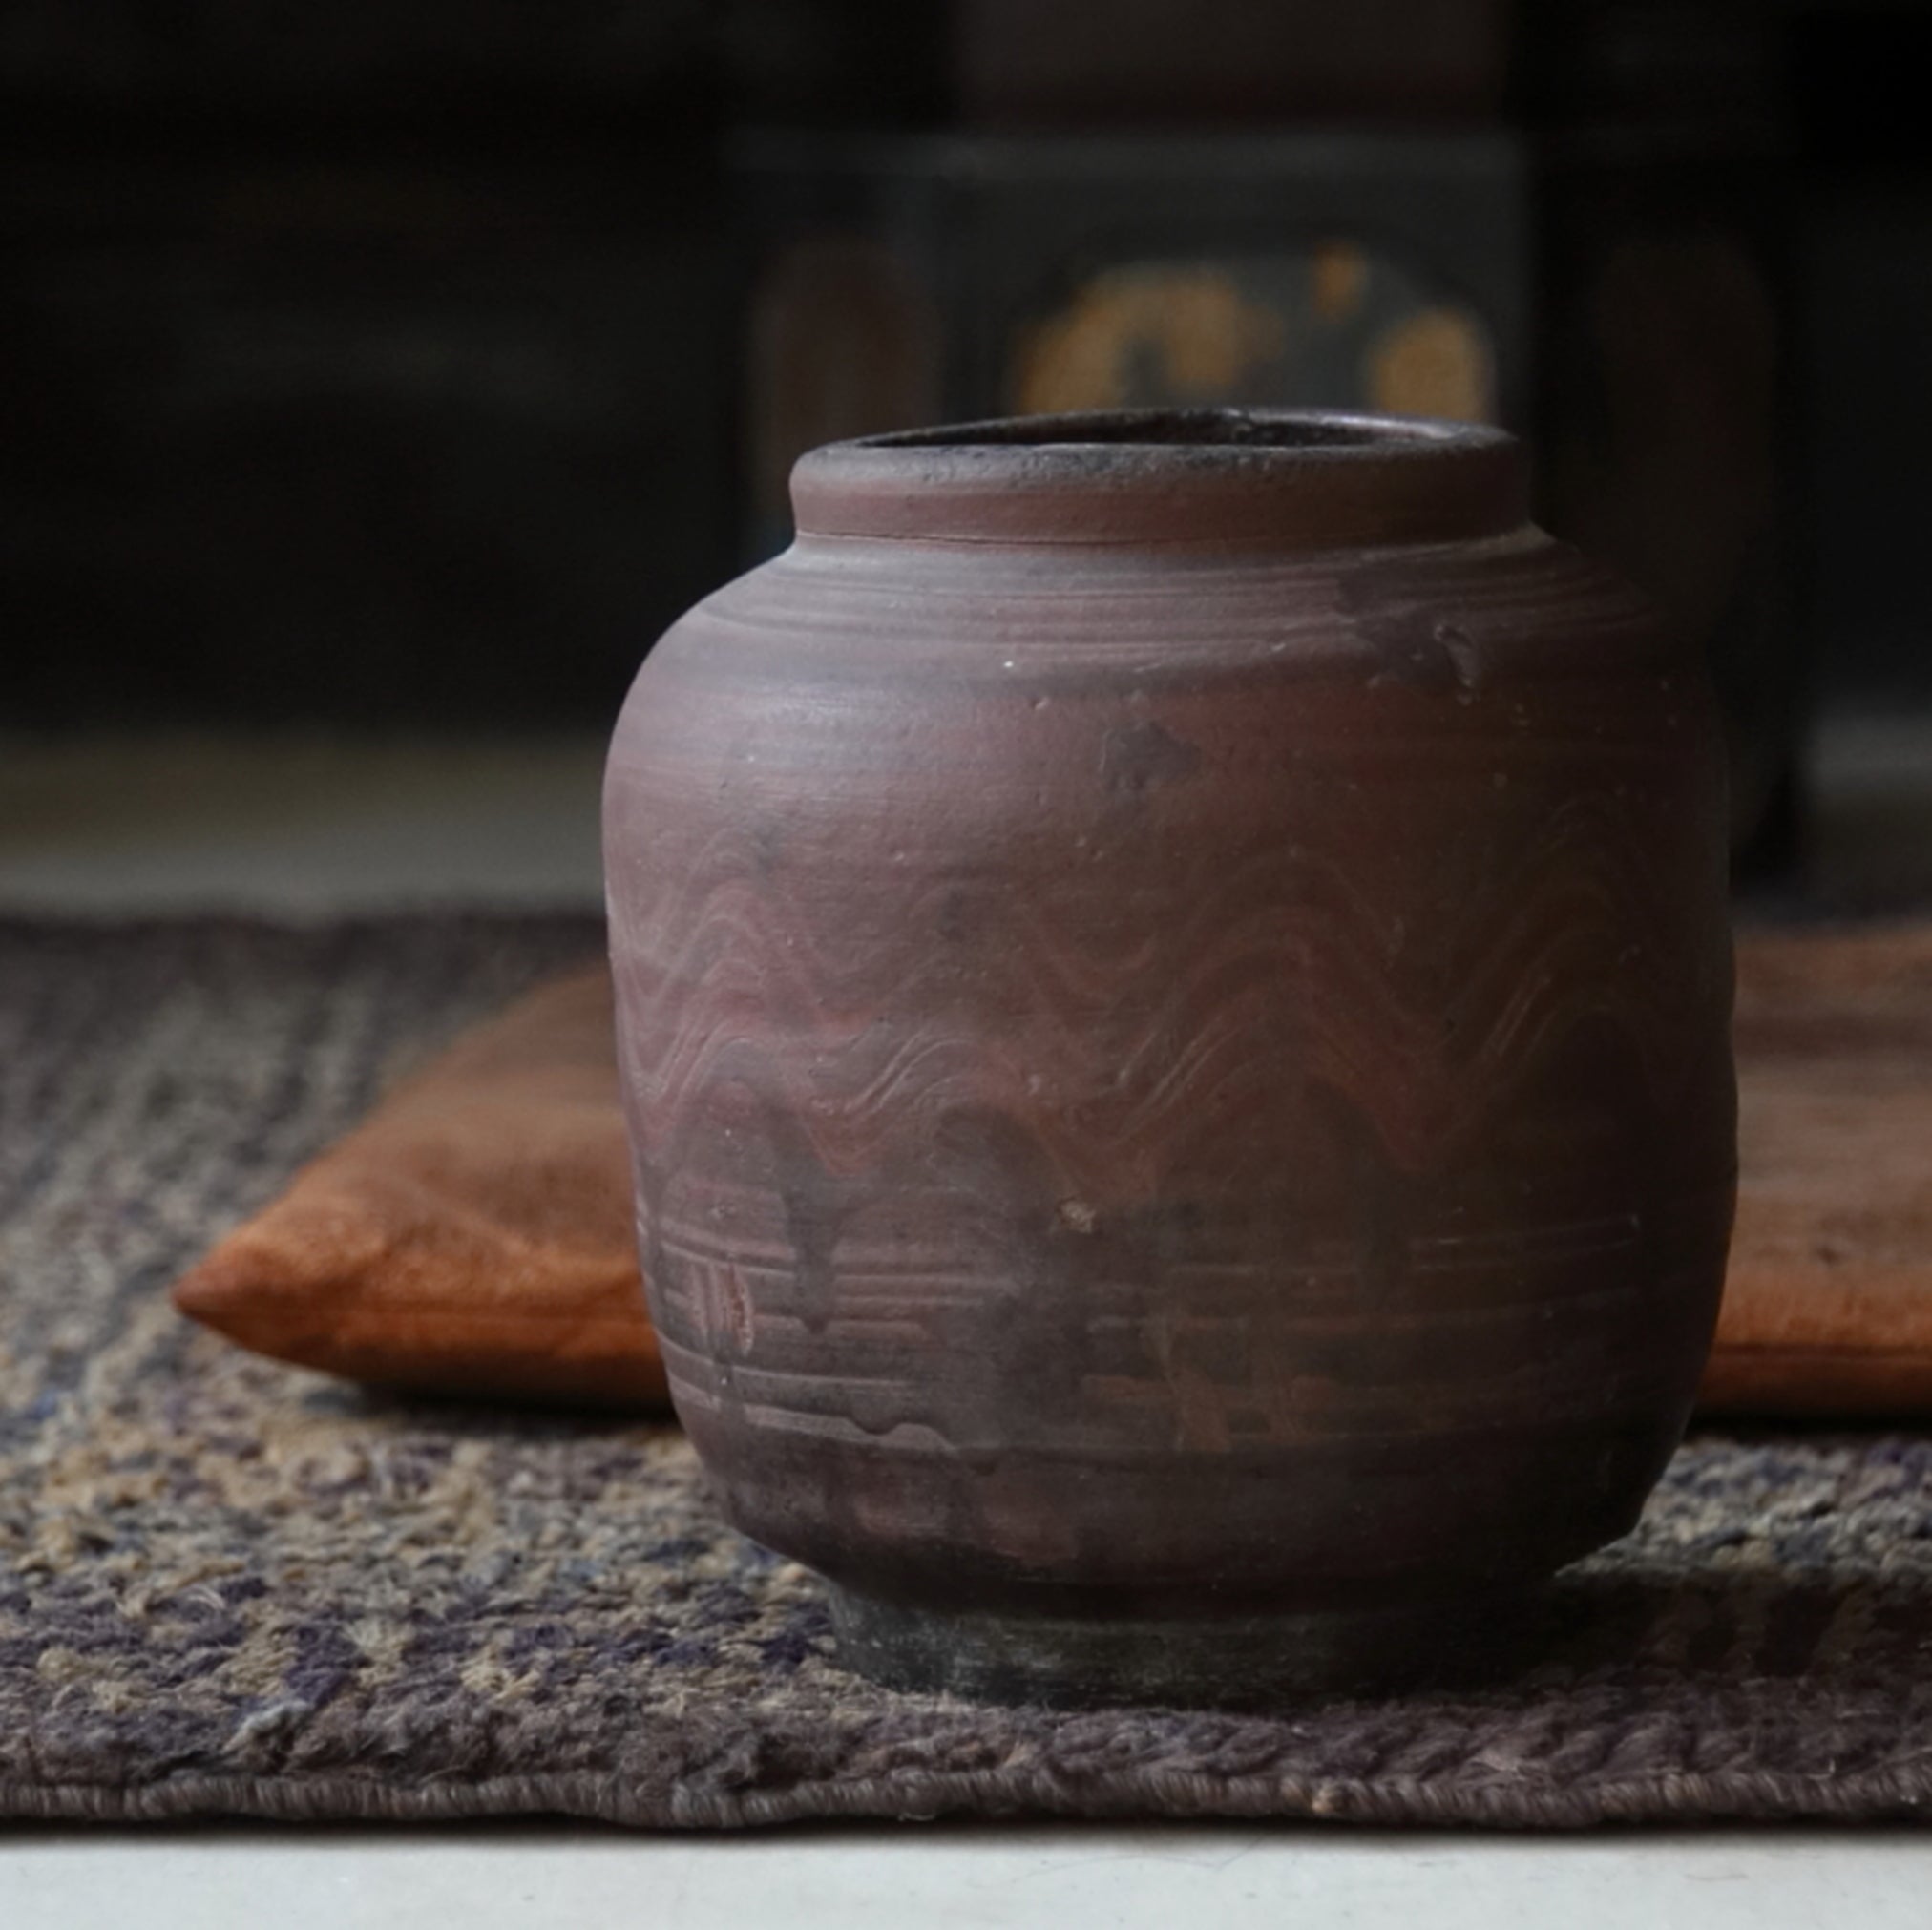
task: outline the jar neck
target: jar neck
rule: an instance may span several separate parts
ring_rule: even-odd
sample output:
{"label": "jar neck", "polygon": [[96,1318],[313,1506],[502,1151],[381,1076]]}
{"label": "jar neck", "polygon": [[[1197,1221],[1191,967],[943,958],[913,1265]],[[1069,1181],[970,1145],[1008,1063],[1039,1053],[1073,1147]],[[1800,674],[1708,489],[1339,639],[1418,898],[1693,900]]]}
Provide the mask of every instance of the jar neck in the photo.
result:
{"label": "jar neck", "polygon": [[925,430],[828,445],[802,457],[791,473],[791,494],[799,535],[1046,546],[1251,545],[1312,551],[1465,540],[1505,534],[1527,519],[1526,468],[1521,444],[1502,430],[1468,425],[1327,412],[1216,409],[1041,416]]}

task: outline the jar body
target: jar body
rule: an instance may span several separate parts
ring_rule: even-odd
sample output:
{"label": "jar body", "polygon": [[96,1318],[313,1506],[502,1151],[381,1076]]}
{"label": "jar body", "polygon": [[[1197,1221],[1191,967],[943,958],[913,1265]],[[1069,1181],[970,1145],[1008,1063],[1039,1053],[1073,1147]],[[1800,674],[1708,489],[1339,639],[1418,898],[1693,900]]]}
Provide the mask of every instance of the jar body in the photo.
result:
{"label": "jar body", "polygon": [[1716,1315],[1735,1177],[1722,770],[1710,695],[1634,595],[1542,533],[1521,524],[1470,538],[1329,548],[813,535],[687,615],[646,661],[616,734],[605,793],[611,941],[645,1272],[678,1410],[739,1527],[893,1612],[1078,1626],[1360,1614],[1506,1595],[1628,1529],[1682,1432]]}

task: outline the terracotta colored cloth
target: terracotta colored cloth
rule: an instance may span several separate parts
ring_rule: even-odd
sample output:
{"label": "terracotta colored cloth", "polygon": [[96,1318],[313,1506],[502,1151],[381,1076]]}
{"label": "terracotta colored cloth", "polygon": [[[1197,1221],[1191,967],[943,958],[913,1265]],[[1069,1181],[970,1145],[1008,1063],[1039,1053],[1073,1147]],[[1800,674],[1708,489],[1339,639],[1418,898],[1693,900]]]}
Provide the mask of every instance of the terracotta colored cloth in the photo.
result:
{"label": "terracotta colored cloth", "polygon": [[180,1310],[256,1352],[370,1383],[453,1394],[624,1407],[662,1403],[665,1377],[642,1300],[613,1053],[610,981],[600,965],[544,986],[467,1035],[383,1102],[367,1122],[301,1171],[286,1193],[221,1244],[174,1290]]}
{"label": "terracotta colored cloth", "polygon": [[1747,934],[1739,942],[1736,1038],[1740,1081],[1740,1198],[1722,1316],[1702,1395],[1707,1410],[1827,1416],[1932,1413],[1932,923],[1858,930]]}
{"label": "terracotta colored cloth", "polygon": [[[176,1290],[182,1310],[261,1353],[368,1381],[472,1394],[622,1405],[662,1401],[664,1379],[637,1279],[628,1176],[612,1063],[608,981],[597,969],[546,987],[464,1039],[297,1179],[285,1197],[224,1243]],[[1932,1413],[1932,924],[1880,929],[1748,934],[1739,943],[1740,1206],[1726,1302],[1704,1395],[1710,1410],[1807,1415]]]}

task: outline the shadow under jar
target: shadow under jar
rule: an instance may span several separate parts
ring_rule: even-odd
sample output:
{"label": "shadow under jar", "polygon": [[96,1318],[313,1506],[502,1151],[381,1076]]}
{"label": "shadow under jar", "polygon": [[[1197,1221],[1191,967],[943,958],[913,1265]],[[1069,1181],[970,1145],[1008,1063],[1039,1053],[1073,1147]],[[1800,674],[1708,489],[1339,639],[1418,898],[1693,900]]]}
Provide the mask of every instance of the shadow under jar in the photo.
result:
{"label": "shadow under jar", "polygon": [[1372,417],[1221,411],[1029,418],[831,445],[795,469],[796,543],[688,613],[649,656],[615,733],[604,805],[611,939],[644,1266],[678,1410],[737,1526],[827,1577],[845,1662],[884,1683],[1009,1698],[1229,1703],[1394,1684],[1476,1661],[1555,1568],[1628,1530],[1683,1429],[1716,1314],[1735,1183],[1725,815],[1718,727],[1702,670],[1632,590],[1525,521],[1522,451],[1500,431]]}

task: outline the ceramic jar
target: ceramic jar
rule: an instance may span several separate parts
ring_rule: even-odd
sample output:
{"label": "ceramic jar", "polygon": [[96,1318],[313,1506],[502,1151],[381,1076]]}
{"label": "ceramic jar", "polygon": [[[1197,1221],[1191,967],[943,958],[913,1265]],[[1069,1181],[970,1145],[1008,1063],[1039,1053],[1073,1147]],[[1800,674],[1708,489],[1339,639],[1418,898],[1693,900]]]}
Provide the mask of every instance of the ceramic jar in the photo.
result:
{"label": "ceramic jar", "polygon": [[1685,1425],[1720,1296],[1735,1175],[1725,810],[1718,731],[1704,676],[1635,593],[1525,520],[1522,453],[1497,430],[1378,418],[1223,412],[1037,418],[826,447],[795,470],[796,543],[692,610],[650,654],[615,732],[605,799],[610,932],[644,1266],[678,1411],[738,1526],[827,1577],[846,1660],[883,1681],[989,1695],[1224,1701],[1394,1680],[1478,1647],[1555,1568],[1628,1530]]}

